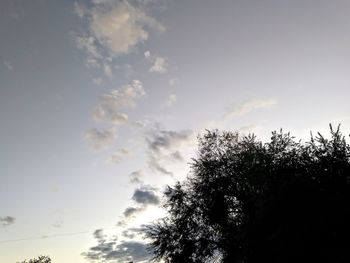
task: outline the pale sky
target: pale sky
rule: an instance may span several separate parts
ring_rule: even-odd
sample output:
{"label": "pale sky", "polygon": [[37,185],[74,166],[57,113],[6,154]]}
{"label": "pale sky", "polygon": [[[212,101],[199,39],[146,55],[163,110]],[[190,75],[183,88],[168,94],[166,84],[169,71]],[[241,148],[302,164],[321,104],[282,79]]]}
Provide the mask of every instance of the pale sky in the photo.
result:
{"label": "pale sky", "polygon": [[145,241],[141,235],[143,226],[162,215],[161,198],[164,187],[186,177],[189,171],[189,164],[196,151],[196,136],[206,129],[230,130],[245,133],[253,132],[263,140],[268,139],[271,131],[282,129],[290,132],[299,139],[308,139],[310,131],[327,131],[329,123],[342,124],[342,132],[347,135],[350,129],[350,0],[234,0],[230,1],[188,0],[93,0],[89,1],[47,0],[0,0],[0,262],[14,262],[46,254],[56,263],[83,263],[93,259],[97,262],[146,262],[149,257],[145,252]]}

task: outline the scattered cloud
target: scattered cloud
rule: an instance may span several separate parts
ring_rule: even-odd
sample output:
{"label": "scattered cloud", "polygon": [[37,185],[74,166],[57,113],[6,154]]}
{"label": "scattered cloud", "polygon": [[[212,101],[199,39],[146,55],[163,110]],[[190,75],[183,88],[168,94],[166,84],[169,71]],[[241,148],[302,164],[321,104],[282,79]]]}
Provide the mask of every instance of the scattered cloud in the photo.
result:
{"label": "scattered cloud", "polygon": [[109,162],[107,163],[112,163],[117,164],[121,162],[125,157],[131,154],[129,150],[125,148],[120,148],[114,153],[113,153],[107,161]]}
{"label": "scattered cloud", "polygon": [[114,143],[117,136],[116,133],[115,129],[102,129],[100,130],[96,128],[93,128],[88,130],[85,134],[85,139],[89,141],[90,145],[96,150],[98,150],[109,147],[110,146]]}
{"label": "scattered cloud", "polygon": [[153,64],[149,70],[151,72],[165,73],[167,70],[167,64],[165,58],[161,57],[155,57]]}
{"label": "scattered cloud", "polygon": [[146,140],[148,157],[148,164],[151,169],[166,175],[172,175],[172,172],[168,171],[162,164],[162,161],[179,161],[183,159],[183,158],[179,150],[193,144],[195,138],[193,132],[189,130],[175,131],[163,130],[156,127],[149,131],[146,136]]}
{"label": "scattered cloud", "polygon": [[126,217],[124,218],[129,218],[133,217],[137,214],[145,210],[146,207],[129,207],[124,210],[123,215]]}
{"label": "scattered cloud", "polygon": [[4,217],[0,217],[0,226],[5,227],[6,227],[15,223],[16,218],[15,218],[11,216],[6,216]]}
{"label": "scattered cloud", "polygon": [[148,158],[148,164],[150,169],[156,172],[158,172],[165,175],[173,176],[173,172],[170,171],[164,167],[165,166],[161,164],[161,158],[157,158],[154,154],[155,153],[150,152]]}
{"label": "scattered cloud", "polygon": [[170,94],[166,101],[164,105],[167,107],[171,107],[172,106],[176,103],[177,99],[177,98],[176,94]]}
{"label": "scattered cloud", "polygon": [[56,221],[51,225],[56,228],[60,228],[63,224],[64,223],[63,220],[58,220]]}
{"label": "scattered cloud", "polygon": [[[130,53],[137,45],[147,40],[151,31],[161,32],[165,30],[164,26],[160,24],[157,20],[148,14],[144,5],[134,5],[129,1],[110,1],[93,1],[93,6],[88,14],[89,32],[92,37],[112,56]],[[75,9],[78,16],[83,17],[85,13],[81,6],[76,4]]]}
{"label": "scattered cloud", "polygon": [[[84,24],[84,28],[79,30],[80,33],[74,33],[74,36],[77,48],[83,51],[86,55],[85,65],[89,68],[95,68],[100,69],[105,76],[109,78],[113,77],[113,70],[115,67],[114,59],[119,56],[128,54],[136,51],[137,46],[149,39],[151,33],[157,32],[158,33],[165,31],[165,27],[149,14],[150,9],[148,1],[110,0],[102,1],[94,0],[91,4],[87,5],[80,1],[74,2],[73,9],[74,13],[79,17]],[[155,70],[163,70],[165,64],[159,58]],[[133,72],[131,68],[125,68],[125,75],[130,76]]]}
{"label": "scattered cloud", "polygon": [[155,130],[153,133],[149,134],[149,135],[146,139],[149,149],[153,152],[159,153],[160,152],[164,150],[169,150],[175,147],[180,145],[185,141],[186,141],[191,137],[192,133],[192,131],[188,130],[177,131],[165,130]]}
{"label": "scattered cloud", "polygon": [[133,80],[132,83],[124,86],[120,89],[113,90],[108,93],[101,96],[93,113],[93,116],[96,121],[100,121],[107,122],[113,124],[125,124],[128,120],[128,114],[121,112],[121,110],[133,107],[136,105],[136,100],[144,96],[145,92],[143,88],[142,82],[138,80]]}
{"label": "scattered cloud", "polygon": [[122,232],[122,236],[129,239],[134,239],[136,237],[143,236],[145,232],[146,228],[143,226],[142,226],[138,228],[129,228],[127,229]]}
{"label": "scattered cloud", "polygon": [[158,56],[156,56],[152,55],[150,51],[146,51],[144,54],[145,58],[151,63],[151,67],[149,69],[150,72],[164,73],[167,72],[168,64],[165,58]]}
{"label": "scattered cloud", "polygon": [[4,60],[6,61],[3,61],[4,66],[9,70],[11,71],[14,70],[14,65],[13,67],[12,63],[9,63],[11,62]]}
{"label": "scattered cloud", "polygon": [[92,36],[80,36],[76,37],[76,43],[78,48],[83,50],[86,52],[88,56],[86,62],[86,66],[89,67],[96,67],[96,68],[101,66],[99,60],[103,58],[103,57],[98,48],[96,43],[96,39]]}
{"label": "scattered cloud", "polygon": [[136,203],[144,205],[157,205],[160,203],[160,199],[158,195],[156,195],[155,188],[146,186],[142,186],[134,191],[132,198]]}
{"label": "scattered cloud", "polygon": [[178,151],[173,152],[171,154],[171,158],[178,161],[184,161],[184,159],[180,152]]}
{"label": "scattered cloud", "polygon": [[100,241],[103,241],[105,239],[105,235],[103,233],[103,229],[96,229],[93,234],[94,238]]}
{"label": "scattered cloud", "polygon": [[223,119],[227,119],[244,115],[249,113],[254,110],[259,109],[271,108],[272,107],[276,105],[278,103],[274,100],[265,100],[259,99],[261,100],[255,100],[249,101],[240,105],[236,105],[228,108],[227,109],[223,117]]}
{"label": "scattered cloud", "polygon": [[145,51],[144,54],[145,58],[147,58],[147,59],[151,57],[151,55],[150,51]]}
{"label": "scattered cloud", "polygon": [[142,179],[141,179],[143,176],[142,170],[138,170],[133,172],[129,175],[129,179],[130,183],[135,184],[139,184],[143,183]]}
{"label": "scattered cloud", "polygon": [[[97,245],[90,247],[88,251],[81,254],[87,259],[91,261],[108,262],[142,262],[151,259],[152,255],[148,252],[146,243],[134,241],[127,241],[123,240],[118,245],[115,238],[110,239],[112,240],[107,240],[106,236],[103,233],[102,229],[97,229],[93,235],[97,242]],[[142,229],[138,230],[129,230],[129,232],[140,233]]]}

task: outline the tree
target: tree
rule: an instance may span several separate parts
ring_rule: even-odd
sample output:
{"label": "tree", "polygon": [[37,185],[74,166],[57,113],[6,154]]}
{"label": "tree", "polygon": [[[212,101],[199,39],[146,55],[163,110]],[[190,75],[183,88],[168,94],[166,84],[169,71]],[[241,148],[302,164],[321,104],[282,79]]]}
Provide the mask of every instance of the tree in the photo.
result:
{"label": "tree", "polygon": [[165,206],[168,216],[149,226],[146,234],[151,240],[150,249],[155,255],[155,259],[163,259],[169,263],[211,262],[216,256],[222,262],[252,263],[261,262],[350,262],[349,236],[350,212],[350,148],[339,129],[335,130],[330,125],[331,139],[324,138],[321,134],[305,143],[297,142],[289,133],[273,132],[270,143],[262,143],[253,135],[241,136],[237,133],[229,132],[208,131],[203,137],[199,138],[199,147],[197,155],[191,165],[191,173],[183,183],[179,182],[165,191]]}
{"label": "tree", "polygon": [[31,259],[29,261],[25,260],[25,261],[19,263],[51,263],[51,261],[50,257],[46,256],[42,256],[42,255],[37,258]]}

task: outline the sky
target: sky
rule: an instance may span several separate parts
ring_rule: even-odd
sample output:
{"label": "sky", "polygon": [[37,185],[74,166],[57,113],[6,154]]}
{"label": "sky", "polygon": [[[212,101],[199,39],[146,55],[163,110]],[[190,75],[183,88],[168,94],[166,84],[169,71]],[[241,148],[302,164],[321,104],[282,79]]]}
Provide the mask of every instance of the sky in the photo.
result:
{"label": "sky", "polygon": [[36,257],[41,254],[51,255],[53,262],[147,262],[149,257],[142,234],[145,225],[164,215],[162,208],[162,193],[166,186],[185,179],[190,172],[191,158],[196,156],[196,138],[207,129],[238,131],[243,134],[254,133],[263,141],[268,140],[272,131],[281,129],[304,141],[309,139],[310,131],[327,134],[329,123],[340,126],[346,136],[350,132],[350,1],[346,0],[226,0],[84,0],[77,1],[59,0],[1,0],[0,6],[0,261],[9,263]]}

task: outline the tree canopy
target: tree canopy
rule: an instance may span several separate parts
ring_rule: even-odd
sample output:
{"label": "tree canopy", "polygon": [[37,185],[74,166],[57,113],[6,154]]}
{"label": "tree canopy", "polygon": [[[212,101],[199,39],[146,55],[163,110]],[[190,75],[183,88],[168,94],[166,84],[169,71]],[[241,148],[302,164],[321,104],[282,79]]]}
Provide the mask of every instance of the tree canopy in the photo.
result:
{"label": "tree canopy", "polygon": [[19,263],[51,263],[51,258],[48,256],[44,256],[42,255],[37,258],[30,259],[29,261],[25,260],[25,261]]}
{"label": "tree canopy", "polygon": [[264,143],[260,141],[253,135],[242,136],[234,132],[207,131],[205,135],[199,138],[199,146],[197,156],[191,163],[191,173],[185,181],[168,187],[165,193],[165,206],[168,216],[149,226],[146,234],[151,240],[150,248],[155,255],[155,259],[162,259],[169,263],[211,262],[214,258],[223,263],[282,262],[350,262],[349,236],[350,212],[350,147],[339,129],[334,130],[330,125],[331,138],[327,139],[320,134],[305,143],[295,140],[289,133],[273,132],[270,142]]}

